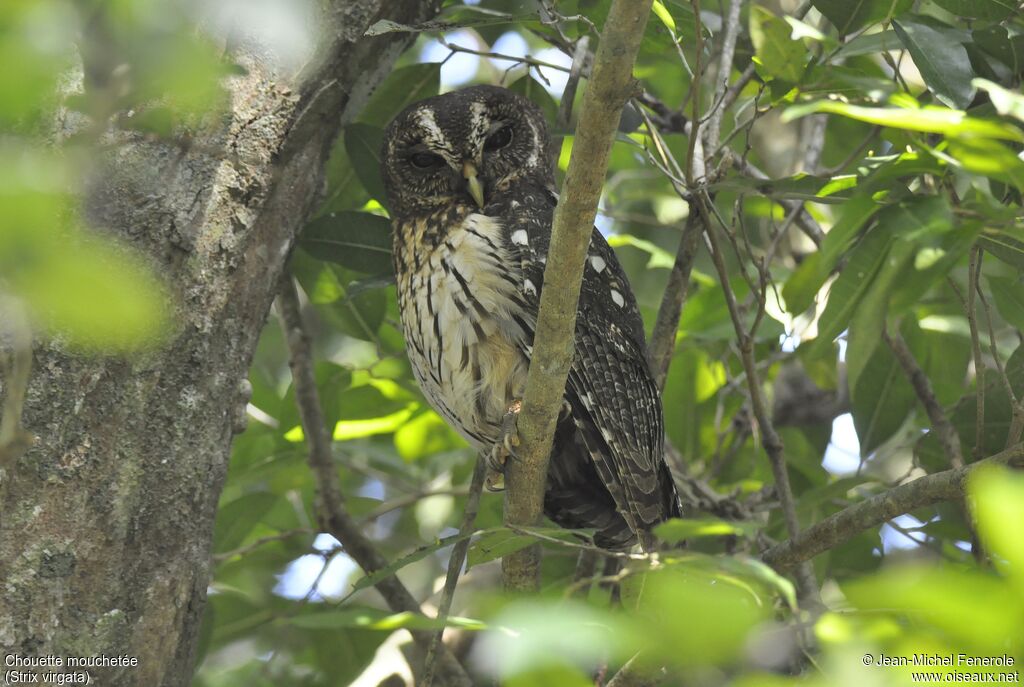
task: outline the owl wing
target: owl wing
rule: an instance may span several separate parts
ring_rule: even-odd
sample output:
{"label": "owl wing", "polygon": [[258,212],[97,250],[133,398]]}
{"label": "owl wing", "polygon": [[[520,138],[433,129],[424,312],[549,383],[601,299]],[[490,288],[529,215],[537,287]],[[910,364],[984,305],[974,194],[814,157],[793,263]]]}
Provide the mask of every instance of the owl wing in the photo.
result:
{"label": "owl wing", "polygon": [[[575,355],[567,380],[565,393],[576,428],[601,481],[630,528],[643,539],[652,526],[679,513],[678,497],[663,458],[663,421],[660,394],[649,369],[641,316],[625,274],[610,247],[595,227],[592,234],[582,284],[575,328]],[[512,243],[522,262],[523,296],[534,316],[538,310],[549,241],[554,201],[550,194],[542,211],[512,216]],[[528,207],[538,207],[539,203],[524,203]]]}

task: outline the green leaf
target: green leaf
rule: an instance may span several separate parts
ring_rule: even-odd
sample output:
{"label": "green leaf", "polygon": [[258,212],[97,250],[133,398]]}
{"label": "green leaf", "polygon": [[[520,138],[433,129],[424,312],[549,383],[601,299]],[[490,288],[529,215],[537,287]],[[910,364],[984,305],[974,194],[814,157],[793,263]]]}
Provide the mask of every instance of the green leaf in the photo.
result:
{"label": "green leaf", "polygon": [[514,532],[506,528],[501,528],[496,530],[485,532],[472,543],[468,551],[466,564],[467,570],[477,565],[506,556],[536,543],[536,538]]}
{"label": "green leaf", "polygon": [[[855,388],[861,370],[880,342],[888,311],[888,304],[895,285],[902,277],[914,254],[914,247],[910,242],[900,237],[895,237],[892,241],[885,259],[850,321],[846,356],[848,380],[851,389]],[[880,226],[874,231],[886,231],[880,217]]]}
{"label": "green leaf", "polygon": [[[738,657],[751,628],[770,614],[770,608],[753,590],[749,583],[724,572],[696,575],[681,566],[647,572],[637,612],[647,625],[649,648],[663,659],[681,667],[729,663]],[[702,618],[699,624],[692,623],[692,618]]]}
{"label": "green leaf", "polygon": [[885,344],[876,346],[869,359],[860,365],[861,370],[851,391],[851,410],[861,449],[861,454],[867,456],[898,431],[914,407],[916,397],[901,367],[889,348]]}
{"label": "green leaf", "polygon": [[362,290],[354,295],[348,294],[334,306],[333,311],[335,317],[334,321],[342,333],[366,341],[375,342],[377,338],[377,332],[383,322],[387,301],[387,294],[382,290],[374,289],[372,290]]}
{"label": "green leaf", "polygon": [[848,327],[851,319],[862,298],[866,295],[889,253],[890,234],[876,228],[869,233],[851,252],[849,261],[829,290],[828,303],[818,322],[818,336],[812,344],[812,357],[830,344],[842,331]]}
{"label": "green leaf", "polygon": [[1024,540],[1019,535],[1019,525],[1024,522],[1024,477],[1017,471],[994,466],[989,468],[980,469],[972,473],[968,483],[969,502],[977,523],[978,530],[987,550],[995,554],[992,562],[997,568],[1005,571],[1015,584],[1019,600],[1024,605]]}
{"label": "green leaf", "polygon": [[980,245],[988,252],[1003,261],[1015,267],[1019,270],[1024,271],[1024,241],[1002,230],[986,228],[978,240]]}
{"label": "green leaf", "polygon": [[[15,192],[0,195],[0,215],[4,226],[0,227],[0,270],[9,291],[23,301],[34,324],[48,333],[64,337],[75,347],[90,352],[122,352],[155,347],[168,335],[171,327],[168,296],[163,286],[154,278],[148,266],[131,250],[76,228],[56,226],[57,216],[47,216],[59,211],[63,202],[46,194],[19,194]],[[49,212],[43,206],[52,202]]]}
{"label": "green leaf", "polygon": [[866,25],[883,21],[907,11],[913,5],[913,0],[812,0],[811,4],[823,14],[836,28],[841,36],[857,30]]}
{"label": "green leaf", "polygon": [[483,532],[470,546],[467,556],[467,569],[485,562],[500,558],[538,542],[555,540],[578,543],[581,536],[589,536],[593,532],[585,530],[571,530],[554,527],[535,527],[518,531],[503,527]]}
{"label": "green leaf", "polygon": [[890,313],[897,315],[915,306],[929,291],[933,286],[950,273],[974,243],[981,229],[980,222],[964,223],[941,236],[937,245],[920,248],[911,267],[902,275],[895,287],[890,299]]}
{"label": "green leaf", "polygon": [[364,607],[362,608],[341,608],[291,616],[287,620],[287,624],[299,628],[317,630],[335,630],[355,627],[376,630],[392,631],[400,628],[429,630],[449,627],[477,630],[486,629],[486,625],[480,621],[465,618],[450,616],[446,622],[436,618],[430,618],[418,613],[402,612],[393,614],[380,609]]}
{"label": "green leaf", "polygon": [[857,607],[868,611],[898,612],[941,632],[959,649],[984,652],[1006,646],[1007,638],[1020,637],[1024,631],[1024,610],[1019,600],[1015,600],[1000,579],[974,571],[963,571],[947,566],[921,564],[913,566],[903,566],[844,585],[843,590],[847,599]]}
{"label": "green leaf", "polygon": [[840,256],[854,240],[858,232],[872,217],[879,207],[868,195],[858,195],[849,201],[843,208],[839,219],[827,234],[821,250],[805,259],[787,280],[782,291],[787,310],[794,315],[799,314],[807,310],[827,279]]}
{"label": "green leaf", "polygon": [[1013,186],[1024,192],[1024,162],[1008,147],[997,141],[982,139],[962,139],[949,141],[948,153],[960,163],[964,169],[972,173],[984,175]]}
{"label": "green leaf", "polygon": [[951,107],[962,109],[967,107],[974,97],[975,89],[971,82],[974,74],[967,51],[962,44],[951,39],[950,33],[934,22],[917,17],[904,17],[897,21],[893,20],[893,26],[901,41],[910,53],[917,67],[929,88],[939,99]]}
{"label": "green leaf", "polygon": [[974,45],[988,56],[1005,65],[1012,74],[1018,74],[1024,67],[1024,34],[1018,29],[1012,25],[1008,27],[995,24],[994,25],[972,31],[971,36]]}
{"label": "green leaf", "polygon": [[335,140],[325,167],[326,183],[325,199],[318,211],[323,214],[341,210],[353,210],[363,207],[371,198],[359,182],[354,168],[348,156],[345,146],[344,136],[340,136]]}
{"label": "green leaf", "polygon": [[391,226],[389,220],[381,216],[359,212],[339,212],[323,216],[311,222],[304,228],[300,237],[299,245],[314,257],[334,262],[344,267],[368,274],[389,274],[393,272],[391,253]]}
{"label": "green leaf", "polygon": [[822,100],[790,107],[782,115],[783,121],[790,121],[810,114],[822,112],[837,114],[870,123],[900,129],[930,133],[937,133],[952,137],[978,136],[1024,142],[1024,133],[1008,123],[991,121],[967,116],[963,111],[934,106],[925,106],[917,109],[905,108],[875,108],[859,106],[832,100]]}
{"label": "green leaf", "polygon": [[636,237],[630,234],[616,234],[608,237],[607,241],[610,246],[614,248],[629,246],[648,253],[649,259],[645,266],[646,270],[660,268],[670,269],[674,266],[675,258],[670,253],[651,242]]}
{"label": "green leaf", "polygon": [[375,91],[359,115],[358,121],[376,126],[382,126],[411,104],[438,94],[440,87],[440,63],[422,63],[401,68],[391,72]]}
{"label": "green leaf", "polygon": [[963,17],[997,22],[1003,20],[1018,12],[1018,4],[1012,0],[933,0],[936,4],[951,13]]}
{"label": "green leaf", "polygon": [[657,525],[654,530],[654,534],[663,542],[671,545],[690,539],[704,537],[733,536],[748,536],[753,534],[757,527],[753,523],[743,522],[732,522],[710,518],[706,519],[691,519],[673,518]]}
{"label": "green leaf", "polygon": [[668,30],[675,31],[675,20],[663,4],[658,0],[654,0],[652,7],[653,12]]}
{"label": "green leaf", "polygon": [[988,92],[993,105],[998,113],[1005,116],[1011,116],[1024,122],[1024,97],[1020,94],[1004,88],[997,84],[985,79],[978,78],[971,81],[974,86]]}
{"label": "green leaf", "polygon": [[373,125],[361,123],[353,123],[345,127],[343,134],[346,151],[357,177],[370,196],[382,204],[386,204],[386,194],[381,176],[380,161],[380,156],[383,140],[383,130]]}
{"label": "green leaf", "polygon": [[540,107],[550,127],[555,127],[557,120],[558,104],[541,83],[528,74],[526,74],[511,84],[508,89],[525,97]]}
{"label": "green leaf", "polygon": [[245,494],[230,502],[219,507],[216,520],[213,545],[214,552],[221,553],[237,548],[243,541],[248,533],[258,524],[260,520],[279,501],[279,496],[266,490]]}
{"label": "green leaf", "polygon": [[1024,286],[1019,278],[989,276],[988,279],[997,309],[1006,321],[1020,331],[1024,332]]}
{"label": "green leaf", "polygon": [[756,5],[751,7],[750,16],[750,26],[751,38],[755,47],[755,62],[758,67],[758,73],[767,80],[779,79],[789,84],[798,83],[803,74],[808,53],[800,42],[791,39],[791,29],[788,23],[760,6]]}
{"label": "green leaf", "polygon": [[831,61],[836,62],[860,55],[871,54],[901,49],[902,45],[896,33],[891,29],[875,32],[875,33],[859,35],[848,42],[832,56]]}
{"label": "green leaf", "polygon": [[351,592],[356,592],[374,585],[383,580],[395,575],[398,571],[414,563],[439,550],[452,545],[473,534],[457,534],[436,540],[431,544],[420,547],[410,553],[391,562],[387,566],[362,577],[353,586]]}

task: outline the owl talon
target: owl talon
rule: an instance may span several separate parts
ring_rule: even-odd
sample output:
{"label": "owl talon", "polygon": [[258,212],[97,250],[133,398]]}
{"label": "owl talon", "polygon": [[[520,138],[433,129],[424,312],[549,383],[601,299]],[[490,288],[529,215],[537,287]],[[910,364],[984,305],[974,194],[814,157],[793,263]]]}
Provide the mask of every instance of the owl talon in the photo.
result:
{"label": "owl talon", "polygon": [[504,470],[509,459],[520,460],[515,449],[521,444],[516,425],[519,412],[521,408],[521,401],[515,400],[509,407],[501,422],[501,438],[495,443],[487,457],[488,474],[485,479],[485,485],[489,491],[500,491],[504,489]]}

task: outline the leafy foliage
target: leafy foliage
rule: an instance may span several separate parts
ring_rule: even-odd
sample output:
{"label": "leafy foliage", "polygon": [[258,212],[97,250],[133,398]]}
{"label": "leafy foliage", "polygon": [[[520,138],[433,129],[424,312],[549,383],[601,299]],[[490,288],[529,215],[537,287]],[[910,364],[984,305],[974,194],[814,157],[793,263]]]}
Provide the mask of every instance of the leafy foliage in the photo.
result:
{"label": "leafy foliage", "polygon": [[[821,606],[759,559],[766,547],[792,537],[762,440],[768,429],[751,402],[751,384],[771,400],[768,421],[780,436],[799,526],[804,529],[901,484],[956,467],[943,421],[967,466],[1019,444],[1024,426],[1024,224],[1020,207],[1024,188],[1024,18],[1009,0],[813,0],[802,17],[780,15],[776,4],[751,0],[731,25],[727,3],[655,2],[635,72],[643,89],[624,117],[612,156],[600,223],[628,271],[650,332],[663,301],[683,227],[703,198],[709,209],[700,221],[722,247],[722,273],[701,244],[692,271],[664,392],[667,435],[687,480],[687,518],[663,524],[657,534],[671,547],[657,556],[622,556],[620,570],[577,578],[579,552],[593,553],[586,532],[502,527],[500,496],[485,494],[472,536],[458,534],[475,455],[425,402],[407,364],[392,281],[387,205],[378,169],[383,127],[402,107],[463,82],[502,83],[537,102],[564,143],[558,166],[564,170],[574,139],[557,118],[574,40],[598,44],[609,0],[564,0],[554,9],[531,0],[448,2],[435,22],[414,28],[382,19],[370,32],[412,32],[417,41],[339,136],[327,163],[325,192],[291,259],[314,335],[317,383],[346,505],[390,564],[364,575],[317,521],[317,482],[309,470],[284,335],[271,317],[251,367],[251,425],[236,441],[213,540],[214,568],[196,685],[350,684],[371,666],[380,681],[403,664],[392,645],[412,631],[449,627],[474,643],[469,664],[481,680],[496,677],[511,685],[586,685],[601,665],[611,673],[630,660],[666,683],[736,684],[907,684],[911,667],[864,666],[862,656],[927,654],[1024,657],[1024,554],[1017,534],[1024,494],[1020,471],[988,465],[970,472],[966,501],[931,504],[850,532],[812,563]],[[178,141],[225,105],[222,80],[237,70],[168,3],[118,1],[103,9],[39,0],[0,5],[0,56],[19,67],[0,73],[0,185],[0,293],[23,300],[39,327],[89,351],[119,351],[157,343],[173,327],[160,283],[130,251],[85,231],[74,193],[89,179],[88,154],[103,143],[101,131],[79,126],[57,156],[37,144],[54,116],[116,122],[137,134]],[[397,575],[417,599],[433,599],[452,546],[468,537],[472,543],[451,619],[385,611],[372,585]],[[537,599],[506,599],[497,593],[497,558],[539,540],[545,545],[543,592]],[[427,60],[455,29],[463,51]],[[903,340],[920,375],[914,376],[886,337]],[[84,86],[67,87],[64,75],[81,60]],[[725,34],[735,31],[736,47],[720,68]],[[704,145],[689,145],[695,111]],[[710,121],[721,117],[721,137],[707,139]],[[87,30],[78,52],[68,49],[77,31]],[[742,346],[749,345],[755,367],[745,367]],[[520,54],[519,63],[486,54]]]}
{"label": "leafy foliage", "polygon": [[[1006,3],[816,1],[801,19],[777,15],[770,3],[744,3],[731,73],[715,74],[727,17],[716,6],[702,7],[700,21],[688,2],[657,2],[635,70],[650,98],[635,104],[613,154],[602,222],[627,269],[649,326],[655,319],[691,200],[665,171],[688,166],[688,138],[667,112],[691,113],[693,65],[707,70],[697,107],[706,119],[722,103],[716,82],[737,83],[752,59],[755,71],[722,113],[722,149],[708,151],[708,193],[728,249],[726,273],[752,340],[759,386],[772,393],[799,520],[804,528],[903,481],[951,466],[923,397],[882,334],[902,337],[969,463],[1020,442],[1024,247],[1020,210],[1022,178],[1021,20]],[[663,541],[688,541],[690,550],[628,561],[617,575],[622,604],[609,606],[607,585],[574,578],[575,557],[588,535],[555,530],[511,531],[500,526],[500,499],[485,494],[469,551],[467,593],[454,609],[487,629],[475,642],[473,669],[515,684],[587,685],[597,664],[618,667],[637,654],[640,668],[700,676],[706,683],[779,684],[790,680],[763,671],[805,671],[804,682],[905,683],[905,672],[861,665],[864,652],[1021,655],[1019,564],[1011,523],[1019,522],[1020,481],[987,469],[970,482],[971,521],[954,503],[923,507],[883,527],[853,532],[813,562],[825,609],[811,615],[821,673],[805,666],[796,649],[811,641],[793,624],[805,614],[789,580],[756,560],[765,538],[788,538],[768,461],[751,424],[747,382],[722,281],[705,251],[694,265],[664,396],[668,437],[682,455],[682,469],[735,507],[731,515],[698,511],[658,529]],[[314,685],[338,682],[316,655],[297,648],[327,633],[361,667],[398,621],[374,610],[373,584],[395,573],[422,596],[436,584],[456,535],[472,453],[424,402],[405,362],[390,269],[386,205],[376,165],[383,124],[409,103],[451,87],[445,67],[418,61],[440,33],[463,26],[482,52],[513,35],[534,56],[562,40],[540,26],[533,4],[485,0],[478,5],[448,4],[436,24],[420,28],[380,23],[373,30],[423,32],[332,152],[325,203],[304,233],[293,265],[317,322],[318,384],[336,440],[338,472],[354,516],[362,518],[392,565],[367,577],[351,571],[332,587],[307,580],[303,600],[287,601],[273,592],[276,578],[296,585],[295,558],[314,540],[314,484],[301,465],[302,447],[280,332],[269,324],[251,376],[261,417],[238,442],[222,508],[227,521],[217,550],[236,550],[218,563],[211,640],[199,684],[234,685],[251,674],[244,661],[228,671],[226,652],[248,641],[253,655],[271,649],[275,676],[307,674]],[[478,59],[471,80],[502,83],[538,102],[554,126],[560,94],[547,55],[526,67]],[[494,560],[539,538],[546,548],[543,600],[515,601],[495,595]],[[601,27],[607,1],[560,2],[556,22],[563,40],[600,39],[577,13]],[[995,568],[978,569],[968,551],[974,530]],[[811,223],[825,232],[819,247],[797,229]],[[846,411],[856,435],[829,426]],[[789,369],[814,391],[800,397]],[[345,554],[320,546],[317,562]],[[573,141],[569,135],[558,166],[563,170]],[[791,402],[803,408],[802,420],[784,411]],[[794,202],[810,215],[794,222]]]}

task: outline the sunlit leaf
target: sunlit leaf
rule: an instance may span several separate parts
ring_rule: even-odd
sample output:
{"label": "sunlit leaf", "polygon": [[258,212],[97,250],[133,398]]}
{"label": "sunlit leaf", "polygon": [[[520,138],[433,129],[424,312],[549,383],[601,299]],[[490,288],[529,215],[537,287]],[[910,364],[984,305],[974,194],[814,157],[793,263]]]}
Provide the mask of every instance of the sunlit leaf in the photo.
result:
{"label": "sunlit leaf", "polygon": [[763,77],[779,79],[791,84],[799,81],[804,71],[804,65],[807,54],[801,43],[790,38],[791,28],[786,22],[759,5],[753,5],[750,14],[750,26],[751,38],[754,44],[759,74]]}
{"label": "sunlit leaf", "polygon": [[440,629],[446,627],[458,627],[463,629],[482,630],[487,626],[480,621],[454,616],[447,617],[446,622],[415,613],[405,612],[392,614],[379,609],[366,607],[360,608],[342,608],[295,615],[287,619],[288,624],[299,628],[317,630],[335,630],[343,628],[358,627],[376,630],[391,631],[402,628],[415,629]]}
{"label": "sunlit leaf", "polygon": [[998,569],[1005,571],[1015,584],[1020,602],[1024,606],[1024,545],[1016,525],[1024,521],[1024,477],[1018,472],[999,467],[980,469],[972,473],[968,486],[971,508],[987,550],[996,555],[995,563]]}
{"label": "sunlit leaf", "polygon": [[753,532],[754,528],[751,523],[741,522],[728,522],[723,520],[709,519],[694,520],[690,519],[673,518],[660,524],[655,528],[654,533],[660,540],[668,544],[675,544],[691,538],[726,536],[748,536]]}
{"label": "sunlit leaf", "polygon": [[983,136],[1003,140],[1024,141],[1024,132],[1009,124],[970,117],[961,111],[934,106],[925,106],[918,109],[896,108],[873,108],[826,100],[792,106],[783,113],[783,119],[787,121],[818,112],[838,114],[874,124],[913,131],[942,134],[953,137]]}

